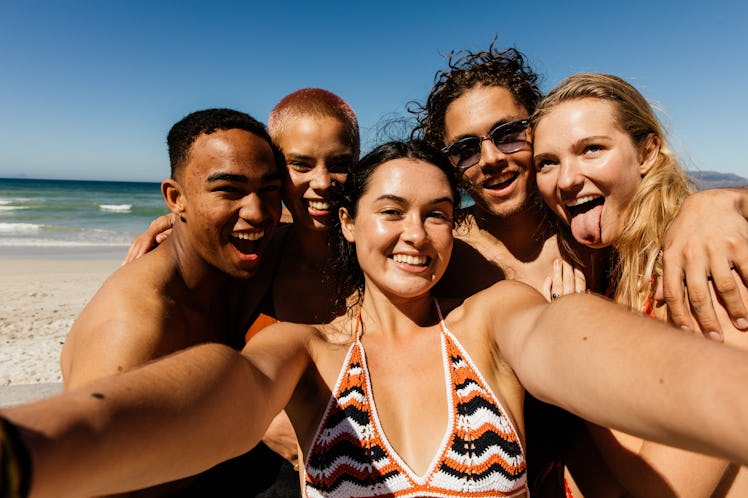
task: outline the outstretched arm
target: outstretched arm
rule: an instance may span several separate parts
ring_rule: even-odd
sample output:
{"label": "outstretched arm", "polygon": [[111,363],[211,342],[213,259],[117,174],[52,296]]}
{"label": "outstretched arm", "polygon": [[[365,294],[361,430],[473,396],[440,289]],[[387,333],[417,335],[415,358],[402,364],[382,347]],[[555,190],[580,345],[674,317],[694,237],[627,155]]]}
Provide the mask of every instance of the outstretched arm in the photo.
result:
{"label": "outstretched arm", "polygon": [[630,312],[621,306],[594,295],[576,294],[564,296],[549,304],[542,296],[521,289],[517,292],[506,292],[499,304],[490,309],[496,320],[494,327],[496,342],[524,386],[539,399],[555,404],[592,422],[666,444],[718,456],[744,464],[748,463],[748,400],[741,394],[748,379],[748,353],[688,334],[666,324]]}
{"label": "outstretched arm", "polygon": [[[276,336],[284,337],[284,344],[244,354],[221,345],[209,344],[198,346],[121,375],[110,377],[59,396],[27,405],[4,409],[1,414],[19,427],[30,451],[33,465],[31,497],[87,496],[125,491],[179,478],[205,470],[219,462],[245,452],[260,440],[272,418],[287,402],[309,359],[301,342],[291,338],[293,332],[284,331]],[[258,355],[265,358],[256,362]]]}
{"label": "outstretched arm", "polygon": [[711,332],[722,333],[710,296],[709,285],[711,279],[718,295],[736,327],[743,330],[748,329],[748,304],[741,298],[732,274],[732,268],[741,276],[744,283],[748,286],[748,188],[708,189],[692,194],[687,198],[667,232],[663,244],[664,288],[660,297],[665,299],[669,309],[671,319],[675,325],[691,329],[694,325],[689,314],[689,304],[700,327],[707,334]]}

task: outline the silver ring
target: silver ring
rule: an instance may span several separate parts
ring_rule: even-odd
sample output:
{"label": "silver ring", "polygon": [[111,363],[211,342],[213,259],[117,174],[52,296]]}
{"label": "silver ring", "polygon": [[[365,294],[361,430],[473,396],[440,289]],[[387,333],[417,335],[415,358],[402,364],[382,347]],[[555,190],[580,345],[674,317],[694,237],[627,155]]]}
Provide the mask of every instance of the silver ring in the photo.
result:
{"label": "silver ring", "polygon": [[560,296],[556,293],[552,293],[551,295],[551,299],[554,300],[558,298]]}

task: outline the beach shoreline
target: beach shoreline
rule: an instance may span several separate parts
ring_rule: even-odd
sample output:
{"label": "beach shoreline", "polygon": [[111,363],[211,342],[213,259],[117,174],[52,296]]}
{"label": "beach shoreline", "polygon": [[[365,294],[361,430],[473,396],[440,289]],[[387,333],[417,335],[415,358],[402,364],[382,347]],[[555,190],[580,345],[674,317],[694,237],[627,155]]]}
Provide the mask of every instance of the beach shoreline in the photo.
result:
{"label": "beach shoreline", "polygon": [[[117,248],[117,251],[85,250],[66,248],[49,248],[1,247],[0,252],[0,406],[55,392],[62,381],[59,364],[59,355],[66,336],[76,317],[107,278],[120,266],[127,248]],[[22,386],[38,386],[30,390]],[[18,393],[23,393],[22,399],[17,399]]]}

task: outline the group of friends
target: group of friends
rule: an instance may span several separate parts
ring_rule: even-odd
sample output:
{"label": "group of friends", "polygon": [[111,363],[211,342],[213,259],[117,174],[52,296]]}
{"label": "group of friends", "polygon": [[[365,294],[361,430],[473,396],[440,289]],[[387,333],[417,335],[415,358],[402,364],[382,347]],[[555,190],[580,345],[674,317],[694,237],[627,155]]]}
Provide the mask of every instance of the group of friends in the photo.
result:
{"label": "group of friends", "polygon": [[[486,51],[453,53],[424,103],[411,108],[418,122],[409,140],[386,142],[359,159],[360,137],[355,113],[343,99],[328,91],[309,87],[288,95],[273,108],[266,126],[244,113],[228,109],[197,110],[174,125],[167,138],[172,175],[161,186],[171,215],[159,219],[132,245],[126,264],[108,279],[74,323],[60,357],[66,393],[32,403],[1,409],[0,486],[4,496],[216,496],[218,489],[233,489],[236,496],[378,497],[611,496],[744,496],[748,491],[748,403],[741,394],[747,379],[748,190],[722,189],[694,193],[650,105],[633,86],[613,75],[586,73],[572,75],[543,97],[536,76],[517,49],[499,50],[492,45]],[[293,223],[281,222],[281,202],[288,208]],[[460,207],[464,188],[475,204]]]}

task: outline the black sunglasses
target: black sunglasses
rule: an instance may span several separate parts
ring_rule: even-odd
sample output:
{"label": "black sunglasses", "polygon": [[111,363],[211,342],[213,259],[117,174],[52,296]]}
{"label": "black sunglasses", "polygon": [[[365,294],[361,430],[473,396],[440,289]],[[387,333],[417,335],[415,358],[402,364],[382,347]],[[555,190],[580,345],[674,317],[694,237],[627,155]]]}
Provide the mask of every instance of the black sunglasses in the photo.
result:
{"label": "black sunglasses", "polygon": [[480,162],[482,141],[491,140],[495,147],[504,154],[510,154],[527,147],[527,129],[529,118],[501,124],[492,129],[486,136],[480,137],[471,136],[463,138],[442,149],[454,166],[463,171]]}

